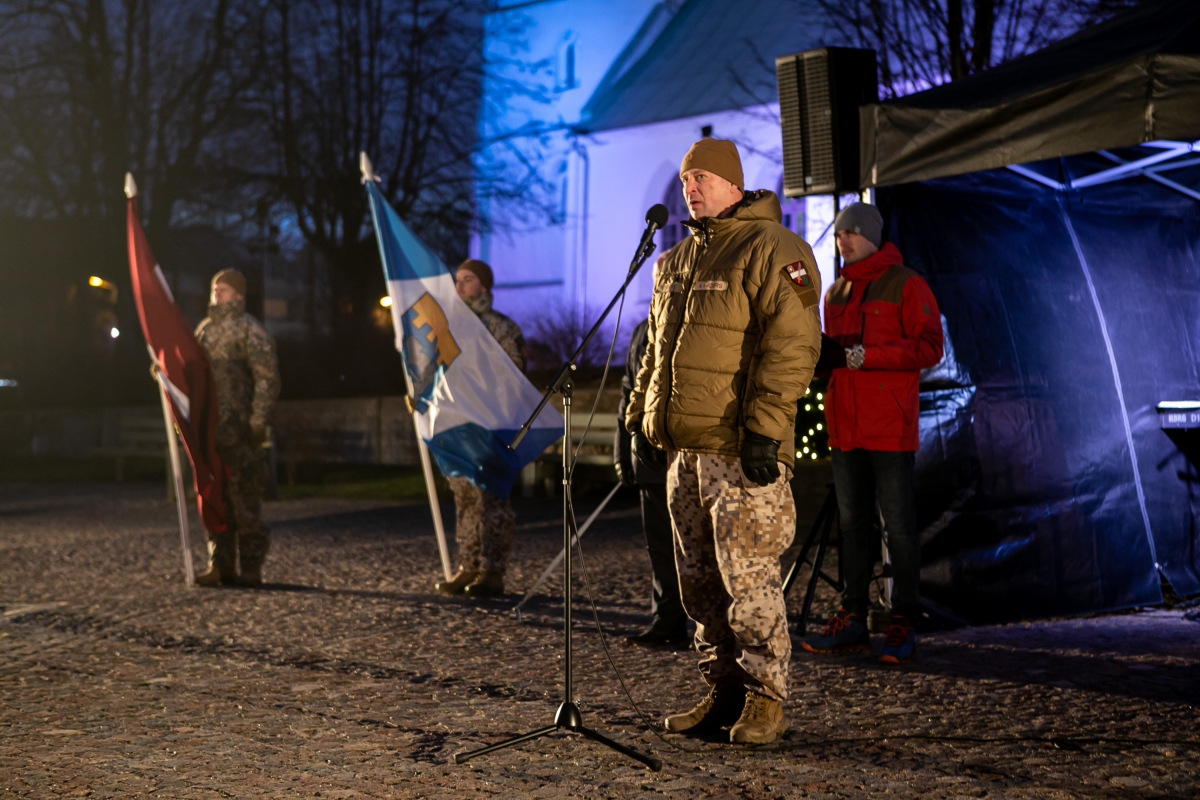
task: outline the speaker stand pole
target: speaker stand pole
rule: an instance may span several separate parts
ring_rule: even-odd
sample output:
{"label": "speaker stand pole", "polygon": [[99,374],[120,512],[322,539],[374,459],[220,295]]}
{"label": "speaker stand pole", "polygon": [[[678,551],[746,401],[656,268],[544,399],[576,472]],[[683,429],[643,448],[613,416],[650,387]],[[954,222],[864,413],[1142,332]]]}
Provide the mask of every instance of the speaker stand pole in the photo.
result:
{"label": "speaker stand pole", "polygon": [[842,586],[841,558],[838,559],[838,576],[835,581],[823,572],[823,561],[827,548],[833,523],[837,514],[836,493],[832,482],[828,488],[827,495],[796,560],[792,565],[784,581],[782,593],[786,598],[802,567],[808,560],[808,555],[814,543],[818,546],[811,565],[811,570],[800,617],[796,625],[796,632],[802,636],[806,635],[808,623],[818,581],[822,579],[840,593]]}

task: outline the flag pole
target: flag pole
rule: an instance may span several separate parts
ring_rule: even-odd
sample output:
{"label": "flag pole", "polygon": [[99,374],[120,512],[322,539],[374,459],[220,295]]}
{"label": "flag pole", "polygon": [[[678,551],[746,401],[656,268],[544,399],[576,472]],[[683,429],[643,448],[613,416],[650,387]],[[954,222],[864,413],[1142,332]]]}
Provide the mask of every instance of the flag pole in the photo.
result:
{"label": "flag pole", "polygon": [[188,514],[182,477],[178,441],[163,376],[160,368],[156,362],[153,366],[154,377],[158,385],[167,437],[168,450],[180,527],[181,544],[183,553],[186,585],[190,587],[195,585],[195,576],[192,558]]}
{"label": "flag pole", "polygon": [[[447,581],[451,580],[453,575],[434,478],[430,456],[427,447],[419,434],[418,413],[413,406],[412,411],[413,428],[417,441],[437,542],[444,575]],[[366,152],[360,152],[360,168],[363,184],[369,181],[380,182],[379,178],[374,174],[372,165]],[[405,362],[403,371],[408,399],[414,397],[414,388]],[[403,348],[397,347],[401,354],[404,361]]]}
{"label": "flag pole", "polygon": [[[453,578],[452,570],[439,503],[437,496],[430,456],[427,447],[418,432],[417,421],[417,412],[413,411],[413,418],[414,434],[416,435],[420,457],[434,524],[436,537],[444,574],[447,581]],[[409,398],[413,388],[408,384]],[[409,383],[406,370],[406,383]]]}

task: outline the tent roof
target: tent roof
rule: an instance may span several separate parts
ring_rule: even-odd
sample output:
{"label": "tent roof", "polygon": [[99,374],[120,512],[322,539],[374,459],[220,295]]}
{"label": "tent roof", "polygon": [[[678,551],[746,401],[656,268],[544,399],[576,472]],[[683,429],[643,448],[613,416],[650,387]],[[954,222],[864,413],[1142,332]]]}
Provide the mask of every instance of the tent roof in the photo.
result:
{"label": "tent roof", "polygon": [[933,89],[861,108],[861,185],[865,187],[897,184],[1163,140],[1200,140],[1200,4],[1193,0],[1154,0],[1030,55]]}
{"label": "tent roof", "polygon": [[580,127],[590,131],[611,130],[776,102],[775,57],[818,47],[826,18],[817,0],[757,0],[752,3],[732,3],[727,0],[687,0],[651,44],[632,65],[621,58],[583,109]]}

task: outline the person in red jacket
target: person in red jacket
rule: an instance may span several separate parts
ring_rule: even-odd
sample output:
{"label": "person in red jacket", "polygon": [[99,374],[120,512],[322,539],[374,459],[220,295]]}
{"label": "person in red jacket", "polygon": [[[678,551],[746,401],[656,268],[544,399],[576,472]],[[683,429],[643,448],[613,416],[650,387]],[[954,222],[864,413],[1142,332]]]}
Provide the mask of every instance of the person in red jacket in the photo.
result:
{"label": "person in red jacket", "polygon": [[914,620],[918,610],[919,536],[916,526],[913,474],[918,435],[920,371],[938,364],[943,354],[943,336],[939,309],[929,286],[917,273],[903,265],[901,254],[892,243],[882,243],[882,218],[875,206],[857,202],[842,210],[835,219],[835,237],[844,265],[825,299],[825,335],[820,367],[833,368],[824,402],[840,522],[844,587],[841,606],[820,634],[802,641],[802,648],[813,653],[870,653],[867,619],[869,585],[880,542],[875,522],[881,514],[892,567],[892,613],[880,659],[885,664],[901,664],[915,656]]}

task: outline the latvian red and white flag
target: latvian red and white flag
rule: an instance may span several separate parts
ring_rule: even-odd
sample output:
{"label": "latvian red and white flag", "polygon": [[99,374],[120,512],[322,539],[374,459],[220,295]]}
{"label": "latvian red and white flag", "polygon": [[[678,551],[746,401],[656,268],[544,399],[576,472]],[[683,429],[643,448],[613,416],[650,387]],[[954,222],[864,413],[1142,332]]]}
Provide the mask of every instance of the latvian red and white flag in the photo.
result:
{"label": "latvian red and white flag", "polygon": [[227,528],[223,497],[226,469],[216,451],[215,435],[218,422],[217,399],[209,365],[205,355],[179,311],[164,276],[151,251],[138,218],[135,195],[127,200],[127,237],[133,293],[143,333],[152,359],[161,370],[175,423],[180,433],[191,464],[198,506],[205,529],[213,533],[223,532]]}

